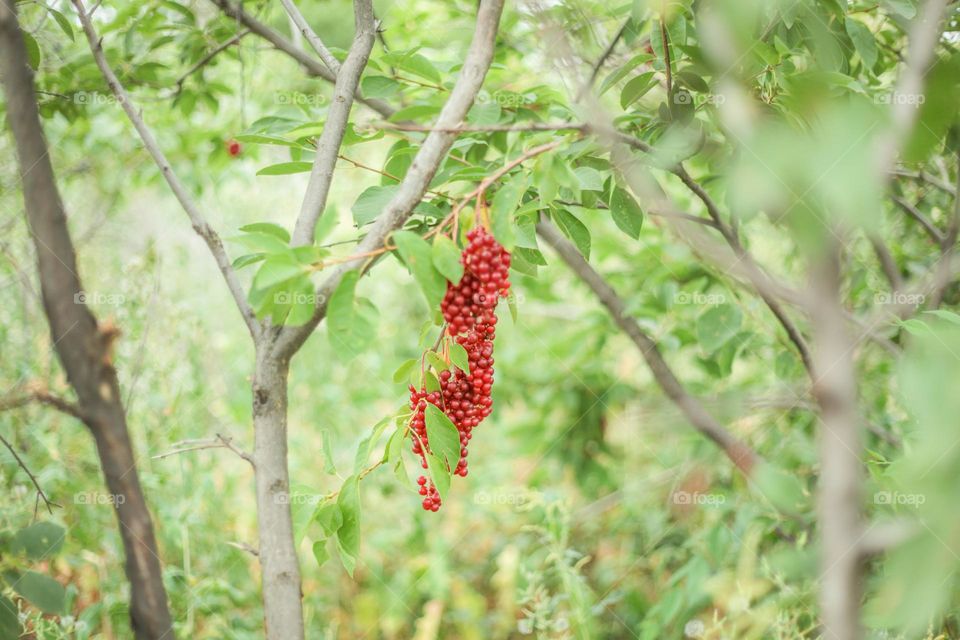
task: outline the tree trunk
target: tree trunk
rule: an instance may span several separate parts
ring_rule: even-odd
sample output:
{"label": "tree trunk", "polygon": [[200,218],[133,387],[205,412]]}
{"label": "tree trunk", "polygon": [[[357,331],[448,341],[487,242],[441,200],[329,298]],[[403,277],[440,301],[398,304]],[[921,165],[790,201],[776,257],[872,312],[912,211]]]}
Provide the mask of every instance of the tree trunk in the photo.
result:
{"label": "tree trunk", "polygon": [[268,640],[302,640],[304,636],[302,606],[301,580],[294,538],[289,496],[289,477],[287,463],[287,389],[289,362],[285,359],[277,359],[271,352],[269,339],[264,339],[257,347],[256,362],[253,383],[253,418],[255,434],[254,454],[258,518],[259,551],[266,632]]}
{"label": "tree trunk", "polygon": [[130,619],[134,637],[145,640],[170,640],[174,637],[151,518],[140,486],[116,373],[111,360],[112,343],[119,334],[115,327],[100,325],[84,303],[74,250],[40,122],[28,57],[12,3],[0,2],[0,67],[7,103],[8,124],[14,136],[23,188],[27,221],[36,250],[43,303],[51,332],[52,343],[78,398],[80,414],[94,436],[108,489],[113,497],[126,557],[126,573],[131,585]]}

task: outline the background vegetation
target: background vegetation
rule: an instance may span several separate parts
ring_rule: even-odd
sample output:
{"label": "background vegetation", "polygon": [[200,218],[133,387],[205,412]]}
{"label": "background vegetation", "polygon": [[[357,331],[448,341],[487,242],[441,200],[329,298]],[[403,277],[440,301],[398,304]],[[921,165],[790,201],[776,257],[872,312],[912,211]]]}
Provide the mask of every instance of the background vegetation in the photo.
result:
{"label": "background vegetation", "polygon": [[[361,545],[352,577],[318,515],[324,497],[383,456],[391,430],[369,441],[373,427],[407,402],[406,378],[395,370],[433,343],[432,314],[404,265],[390,253],[359,285],[373,330],[348,344],[322,324],[293,361],[289,389],[290,495],[302,573],[305,626],[309,638],[808,638],[820,636],[817,597],[824,569],[817,564],[818,404],[797,349],[746,277],[699,247],[613,167],[602,143],[576,130],[463,132],[452,150],[470,170],[444,172],[431,188],[459,198],[518,152],[552,140],[561,144],[515,171],[530,187],[521,203],[513,282],[516,317],[501,306],[493,412],[471,443],[470,476],[455,481],[438,514],[420,510],[414,457],[374,469],[359,484]],[[598,69],[594,86],[618,129],[654,147],[651,176],[681,211],[709,220],[703,202],[669,169],[682,159],[771,277],[801,292],[817,288],[807,266],[824,227],[843,227],[843,307],[849,315],[862,430],[864,542],[864,625],[870,638],[960,638],[955,607],[960,550],[957,426],[960,341],[952,253],[957,233],[957,9],[949,3],[921,94],[896,94],[918,8],[912,0],[874,2],[578,2],[506,5],[494,61],[467,124],[482,126],[585,121],[575,97],[583,77]],[[219,433],[242,450],[252,449],[250,376],[254,349],[214,265],[99,74],[71,4],[23,2],[18,11],[34,55],[44,125],[77,247],[89,306],[123,330],[114,352],[145,491],[152,510],[172,613],[180,638],[263,637],[255,498],[251,467],[227,448],[208,446]],[[329,107],[330,87],[252,33],[195,69],[204,56],[246,29],[209,2],[159,1],[100,5],[94,18],[109,58],[179,174],[237,258],[249,252],[240,227],[269,221],[289,230],[307,181],[312,145]],[[10,451],[0,451],[5,497],[0,503],[0,566],[38,576],[4,592],[0,637],[64,638],[130,638],[122,545],[91,440],[75,420],[43,406],[0,412],[0,429],[57,507],[48,513]],[[375,3],[382,30],[360,89],[403,110],[389,120],[430,125],[446,98],[473,33],[476,2],[412,0]],[[11,391],[35,383],[69,396],[44,320],[10,138],[0,138],[0,388]],[[664,397],[636,347],[589,290],[547,246],[525,247],[523,215],[547,213],[625,300],[627,313],[652,337],[688,391],[768,464],[749,480]],[[316,245],[349,256],[361,222],[379,213],[382,192],[404,174],[422,134],[388,128],[380,115],[357,103]],[[353,17],[349,2],[301,2],[305,17],[337,56],[351,46]],[[895,104],[913,99],[916,117],[888,185],[877,179],[874,163]],[[243,8],[306,49],[278,3],[246,2]],[[425,230],[450,206],[432,195],[408,228]],[[815,334],[802,303],[787,311],[805,337]],[[667,86],[660,19],[672,54]],[[625,210],[612,201],[611,188],[628,189]],[[924,284],[945,264],[948,278],[933,288]],[[249,287],[256,265],[239,270]],[[895,275],[878,260],[887,252]]]}

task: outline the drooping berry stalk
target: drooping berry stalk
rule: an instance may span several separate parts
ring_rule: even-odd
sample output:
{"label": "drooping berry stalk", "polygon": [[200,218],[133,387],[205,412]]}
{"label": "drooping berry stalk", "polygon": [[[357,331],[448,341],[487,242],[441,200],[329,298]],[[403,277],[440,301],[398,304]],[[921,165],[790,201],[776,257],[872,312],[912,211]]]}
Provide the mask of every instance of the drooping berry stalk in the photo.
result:
{"label": "drooping berry stalk", "polygon": [[[483,227],[479,226],[467,233],[468,243],[460,257],[465,273],[458,284],[449,283],[440,308],[447,323],[446,333],[467,352],[469,363],[469,375],[459,368],[439,372],[439,391],[430,392],[410,386],[411,425],[414,453],[420,456],[423,469],[428,468],[427,455],[430,451],[425,422],[426,403],[434,404],[452,421],[460,436],[460,460],[452,472],[466,478],[468,447],[473,431],[492,411],[493,349],[497,318],[495,311],[498,300],[508,295],[510,286],[509,279],[510,255]],[[419,476],[418,482],[424,510],[437,511],[442,502],[434,483],[424,476]]]}

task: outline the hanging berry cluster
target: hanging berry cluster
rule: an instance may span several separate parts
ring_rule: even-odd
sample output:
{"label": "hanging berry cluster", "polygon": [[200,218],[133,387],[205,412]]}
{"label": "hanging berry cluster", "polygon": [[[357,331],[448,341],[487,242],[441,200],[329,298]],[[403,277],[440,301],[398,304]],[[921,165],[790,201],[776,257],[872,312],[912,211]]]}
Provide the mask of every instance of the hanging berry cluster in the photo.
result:
{"label": "hanging berry cluster", "polygon": [[[411,423],[414,453],[420,456],[423,468],[428,468],[427,455],[430,451],[426,427],[425,414],[427,402],[435,405],[449,418],[459,433],[460,457],[456,467],[451,469],[454,474],[466,477],[468,446],[473,430],[492,410],[491,392],[494,379],[493,362],[493,345],[497,320],[495,308],[500,297],[506,297],[509,292],[510,255],[481,225],[467,233],[468,243],[460,257],[465,273],[458,284],[449,283],[440,309],[446,322],[446,333],[467,352],[469,364],[469,374],[460,369],[440,371],[439,390],[430,392],[410,386]],[[424,497],[422,505],[425,510],[437,512],[442,501],[434,482],[421,475],[418,480],[420,494]]]}

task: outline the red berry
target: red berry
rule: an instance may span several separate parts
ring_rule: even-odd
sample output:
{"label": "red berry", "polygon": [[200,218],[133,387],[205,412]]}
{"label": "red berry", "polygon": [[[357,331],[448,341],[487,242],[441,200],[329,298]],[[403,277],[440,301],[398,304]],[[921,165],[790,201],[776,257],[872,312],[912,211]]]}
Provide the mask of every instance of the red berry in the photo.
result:
{"label": "red berry", "polygon": [[227,150],[230,156],[234,157],[239,156],[242,150],[242,146],[240,142],[234,139],[230,139],[226,144]]}

